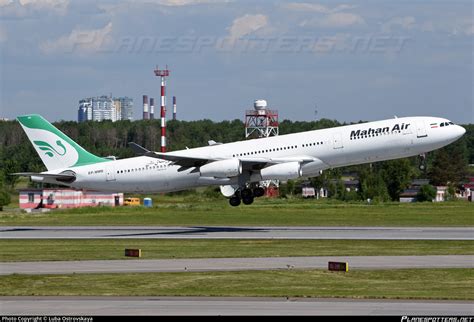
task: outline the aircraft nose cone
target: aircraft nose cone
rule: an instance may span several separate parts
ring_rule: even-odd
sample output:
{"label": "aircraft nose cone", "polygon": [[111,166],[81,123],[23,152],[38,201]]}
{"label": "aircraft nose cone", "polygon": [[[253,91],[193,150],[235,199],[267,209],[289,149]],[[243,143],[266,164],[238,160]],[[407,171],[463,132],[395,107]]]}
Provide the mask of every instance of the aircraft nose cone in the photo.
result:
{"label": "aircraft nose cone", "polygon": [[463,136],[464,135],[466,131],[465,128],[464,128],[461,126],[457,125],[457,129],[459,133],[459,135],[458,133],[459,137]]}

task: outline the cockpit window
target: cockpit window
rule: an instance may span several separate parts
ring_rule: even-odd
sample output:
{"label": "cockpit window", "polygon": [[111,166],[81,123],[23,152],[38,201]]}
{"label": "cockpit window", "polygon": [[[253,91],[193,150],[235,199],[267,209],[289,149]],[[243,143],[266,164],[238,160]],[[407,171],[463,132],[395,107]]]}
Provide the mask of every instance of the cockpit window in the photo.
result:
{"label": "cockpit window", "polygon": [[450,121],[446,122],[444,122],[440,123],[440,127],[449,126],[450,125],[454,125],[454,123]]}

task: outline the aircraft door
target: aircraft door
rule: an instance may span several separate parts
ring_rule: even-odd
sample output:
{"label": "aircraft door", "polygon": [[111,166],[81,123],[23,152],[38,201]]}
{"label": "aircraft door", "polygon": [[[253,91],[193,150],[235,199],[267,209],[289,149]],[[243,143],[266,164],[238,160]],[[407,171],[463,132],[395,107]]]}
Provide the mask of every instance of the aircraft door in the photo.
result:
{"label": "aircraft door", "polygon": [[333,148],[335,149],[339,149],[343,148],[343,145],[341,133],[335,133],[333,136]]}
{"label": "aircraft door", "polygon": [[107,166],[106,169],[106,181],[114,181],[116,180],[115,175],[115,170],[113,166]]}
{"label": "aircraft door", "polygon": [[418,121],[416,122],[417,132],[417,138],[427,137],[427,134],[424,122],[422,121]]}

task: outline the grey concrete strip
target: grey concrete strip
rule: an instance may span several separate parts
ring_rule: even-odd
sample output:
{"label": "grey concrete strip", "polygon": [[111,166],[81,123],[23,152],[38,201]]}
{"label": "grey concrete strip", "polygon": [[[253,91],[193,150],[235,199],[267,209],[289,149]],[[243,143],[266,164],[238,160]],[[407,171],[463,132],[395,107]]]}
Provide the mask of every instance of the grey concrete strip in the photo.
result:
{"label": "grey concrete strip", "polygon": [[115,273],[162,272],[208,271],[268,270],[273,269],[327,269],[328,261],[336,261],[349,262],[349,269],[386,269],[409,268],[474,268],[474,255],[440,255],[438,256],[333,256],[311,257],[245,258],[216,258],[194,259],[171,259],[149,260],[138,259],[134,260],[109,260],[75,261],[25,262],[0,262],[0,275],[19,274],[60,274],[83,273]]}
{"label": "grey concrete strip", "polygon": [[12,239],[16,238],[33,239],[79,239],[102,238],[168,238],[191,239],[314,239],[374,239],[397,240],[474,240],[474,227],[210,227],[167,227],[103,226],[37,227],[0,227],[0,239]]}
{"label": "grey concrete strip", "polygon": [[406,300],[363,300],[341,299],[300,299],[268,298],[211,298],[179,297],[173,298],[163,297],[24,297],[0,297],[0,315],[75,315],[87,316],[102,315],[400,315],[417,315],[470,316],[474,315],[474,303],[466,301],[428,301]]}

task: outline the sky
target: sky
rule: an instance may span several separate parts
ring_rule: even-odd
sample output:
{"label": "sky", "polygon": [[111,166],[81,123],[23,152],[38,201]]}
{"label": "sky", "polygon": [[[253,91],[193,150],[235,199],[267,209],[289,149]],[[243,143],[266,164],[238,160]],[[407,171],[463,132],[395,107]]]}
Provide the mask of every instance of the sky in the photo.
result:
{"label": "sky", "polygon": [[377,120],[394,117],[425,115],[445,117],[457,123],[474,123],[473,45],[474,35],[473,1],[403,0],[331,1],[133,0],[114,1],[70,0],[0,0],[0,118],[13,119],[20,114],[37,113],[52,121],[77,119],[78,101],[82,98],[101,95],[128,96],[134,99],[134,118],[141,119],[142,94],[155,98],[155,106],[159,104],[160,82],[153,72],[156,66],[170,69],[170,76],[167,80],[167,111],[171,111],[171,96],[177,96],[178,120],[210,119],[215,121],[241,119],[256,99],[266,99],[270,108],[277,109],[281,120],[308,121],[325,118],[348,122]]}

